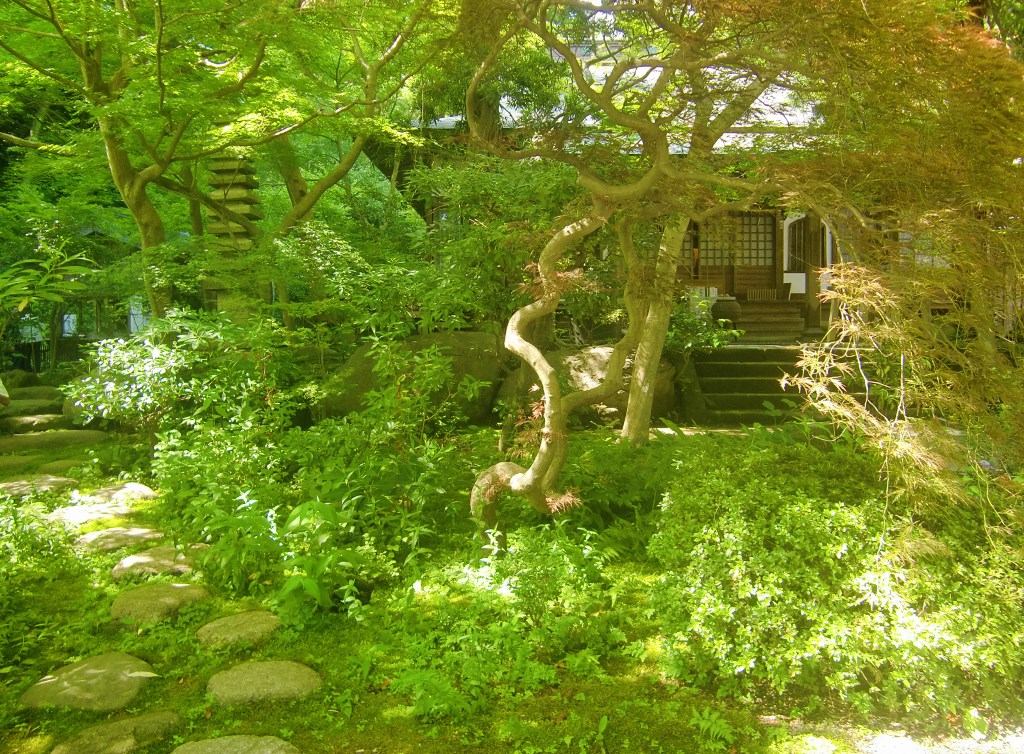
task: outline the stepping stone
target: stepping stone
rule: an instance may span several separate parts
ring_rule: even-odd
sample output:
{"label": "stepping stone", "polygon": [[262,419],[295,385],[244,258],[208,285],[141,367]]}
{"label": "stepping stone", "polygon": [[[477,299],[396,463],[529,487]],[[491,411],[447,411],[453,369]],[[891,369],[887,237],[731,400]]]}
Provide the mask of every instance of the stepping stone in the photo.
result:
{"label": "stepping stone", "polygon": [[171,754],[301,754],[300,750],[282,739],[270,736],[259,737],[255,736],[227,736],[223,737],[187,743],[173,750]]}
{"label": "stepping stone", "polygon": [[41,465],[36,468],[36,472],[40,473],[60,475],[66,473],[71,470],[82,466],[89,462],[85,459],[79,458],[71,458],[52,461]]}
{"label": "stepping stone", "polygon": [[141,575],[147,576],[169,574],[181,575],[192,571],[192,561],[174,547],[170,546],[163,546],[154,548],[125,557],[113,568],[111,574],[114,581],[120,581],[124,576]]}
{"label": "stepping stone", "polygon": [[104,442],[107,437],[107,433],[97,430],[84,430],[64,429],[44,432],[36,432],[20,434],[7,437],[0,437],[0,453],[12,453],[29,450],[50,450],[61,449],[73,446],[96,444]]}
{"label": "stepping stone", "polygon": [[61,390],[57,387],[42,385],[30,386],[11,388],[9,391],[12,402],[26,400],[39,400],[54,401],[59,400],[63,402],[64,396]]}
{"label": "stepping stone", "polygon": [[4,408],[0,410],[0,417],[16,417],[40,414],[61,414],[63,410],[63,398],[49,399],[31,399],[19,400],[12,397],[10,404]]}
{"label": "stepping stone", "polygon": [[46,457],[41,455],[26,455],[22,456],[0,456],[0,473],[14,473],[20,470],[33,465]]}
{"label": "stepping stone", "polygon": [[140,716],[94,726],[83,730],[72,738],[56,747],[50,754],[126,754],[163,738],[171,731],[181,726],[182,721],[179,715],[172,711],[155,711]]}
{"label": "stepping stone", "polygon": [[156,675],[149,664],[129,654],[115,652],[100,655],[65,666],[43,678],[21,696],[21,704],[26,707],[56,706],[95,711],[108,711],[123,708],[135,698],[145,682]]}
{"label": "stepping stone", "polygon": [[133,506],[125,502],[112,502],[92,504],[72,505],[56,509],[46,516],[48,520],[78,527],[90,522],[108,519],[129,517],[134,514]]}
{"label": "stepping stone", "polygon": [[201,627],[197,632],[197,637],[203,645],[223,645],[244,642],[255,644],[264,640],[280,626],[280,621],[276,615],[267,611],[250,611],[216,620]]}
{"label": "stepping stone", "polygon": [[127,546],[144,543],[164,538],[163,532],[141,527],[113,527],[84,534],[77,539],[77,544],[86,549],[98,552],[108,552]]}
{"label": "stepping stone", "polygon": [[150,623],[172,617],[186,605],[209,598],[210,594],[204,587],[190,584],[157,584],[143,586],[123,592],[116,597],[111,607],[111,619],[141,623]]}
{"label": "stepping stone", "polygon": [[231,705],[273,700],[287,700],[300,698],[319,688],[322,682],[320,675],[307,666],[291,661],[255,661],[242,663],[212,676],[207,687],[207,692],[220,704]]}
{"label": "stepping stone", "polygon": [[59,414],[38,414],[24,416],[6,417],[0,420],[0,431],[10,434],[19,434],[56,429],[64,429],[70,427],[71,423],[69,418]]}
{"label": "stepping stone", "polygon": [[0,483],[0,492],[12,496],[26,496],[38,492],[46,492],[62,490],[77,486],[79,481],[71,478],[46,474],[37,474],[24,479]]}
{"label": "stepping stone", "polygon": [[134,482],[127,482],[116,485],[101,488],[80,496],[82,500],[92,503],[124,502],[131,500],[145,500],[157,498],[157,493],[145,485]]}
{"label": "stepping stone", "polygon": [[9,391],[30,386],[38,386],[40,382],[38,374],[20,369],[14,369],[0,373],[0,379],[7,387]]}

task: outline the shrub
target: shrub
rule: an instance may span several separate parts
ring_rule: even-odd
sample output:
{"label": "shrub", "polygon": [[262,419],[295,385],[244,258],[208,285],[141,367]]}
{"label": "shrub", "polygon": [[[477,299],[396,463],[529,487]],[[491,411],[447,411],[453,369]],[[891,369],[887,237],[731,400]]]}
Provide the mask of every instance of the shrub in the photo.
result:
{"label": "shrub", "polygon": [[426,538],[434,533],[425,511],[429,502],[444,498],[455,460],[452,446],[432,433],[447,427],[458,393],[438,407],[431,397],[438,385],[451,381],[451,361],[429,352],[408,355],[397,350],[381,361],[381,369],[394,370],[394,379],[381,380],[388,386],[367,397],[368,408],[339,420],[325,421],[307,431],[254,422],[204,425],[190,431],[175,429],[162,434],[154,452],[154,473],[184,537],[210,544],[204,555],[203,572],[210,582],[238,593],[274,592],[288,618],[304,621],[318,610],[341,608],[356,617],[374,588],[391,580],[426,551]]}
{"label": "shrub", "polygon": [[[864,712],[887,713],[907,711],[932,720],[985,706],[1003,711],[1019,706],[1016,694],[1024,658],[1015,640],[1024,626],[1019,610],[1024,574],[996,548],[983,552],[954,547],[958,537],[977,539],[980,520],[942,540],[915,528],[885,496],[874,459],[858,453],[849,442],[820,447],[807,443],[787,442],[788,434],[760,431],[743,440],[709,436],[685,439],[675,465],[677,475],[665,496],[660,523],[648,549],[666,568],[653,593],[665,635],[667,671],[699,686],[717,687],[721,693],[785,699],[808,710],[823,702],[850,705]],[[935,543],[929,548],[907,546],[911,533]]]}
{"label": "shrub", "polygon": [[219,315],[174,310],[132,338],[99,341],[86,361],[87,373],[66,388],[85,421],[102,418],[130,428],[144,430],[153,441],[159,432],[196,429],[206,426],[231,426],[244,429],[255,424],[283,424],[296,406],[282,388],[291,365],[282,346],[283,334],[270,321],[256,320],[247,326],[233,323]]}

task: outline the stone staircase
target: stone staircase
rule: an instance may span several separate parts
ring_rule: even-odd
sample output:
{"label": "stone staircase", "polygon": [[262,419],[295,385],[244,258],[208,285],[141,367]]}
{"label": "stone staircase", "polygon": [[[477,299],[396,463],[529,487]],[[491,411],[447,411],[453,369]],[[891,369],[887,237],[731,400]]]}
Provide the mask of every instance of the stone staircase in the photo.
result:
{"label": "stone staircase", "polygon": [[65,399],[59,388],[38,384],[38,375],[21,371],[4,374],[4,380],[10,395],[10,404],[0,410],[0,493],[23,494],[33,489],[50,490],[70,486],[76,481],[61,476],[85,461],[85,450],[107,440],[107,433],[96,430],[74,428],[71,417],[64,413]]}
{"label": "stone staircase", "polygon": [[802,311],[803,304],[798,301],[775,301],[771,300],[759,301],[740,301],[740,314],[734,326],[744,332],[737,342],[748,344],[765,344],[798,343],[804,337],[805,322]]}
{"label": "stone staircase", "polygon": [[[797,346],[737,344],[707,354],[695,354],[693,358],[698,380],[706,407],[706,423],[713,426],[748,425],[755,423],[772,425],[793,414],[794,410],[784,403],[785,398],[800,404],[803,397],[792,388],[784,390],[779,382],[785,373],[794,374],[801,349]],[[769,402],[775,410],[765,407]]]}

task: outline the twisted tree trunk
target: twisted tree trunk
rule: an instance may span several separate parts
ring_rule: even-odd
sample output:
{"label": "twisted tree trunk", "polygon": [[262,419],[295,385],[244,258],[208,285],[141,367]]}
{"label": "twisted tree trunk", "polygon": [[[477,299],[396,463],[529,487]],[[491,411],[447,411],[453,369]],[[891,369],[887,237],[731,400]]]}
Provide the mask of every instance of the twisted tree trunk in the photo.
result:
{"label": "twisted tree trunk", "polygon": [[648,302],[634,361],[626,413],[621,435],[635,445],[647,443],[653,404],[655,382],[668,330],[677,287],[676,275],[682,254],[682,248],[689,220],[684,216],[668,223],[663,232],[657,259],[653,284]]}
{"label": "twisted tree trunk", "polygon": [[503,493],[510,492],[524,498],[536,509],[543,512],[552,512],[557,509],[557,501],[551,493],[558,474],[563,466],[567,452],[566,423],[567,412],[555,370],[538,347],[529,341],[524,334],[530,324],[556,310],[563,287],[559,278],[558,264],[567,250],[604,225],[610,212],[606,208],[597,207],[589,216],[563,226],[545,245],[538,262],[539,292],[535,300],[515,311],[508,324],[504,344],[507,349],[524,360],[536,373],[543,392],[544,422],[539,449],[529,468],[506,462],[499,463],[483,471],[478,477],[471,493],[471,511],[484,530],[494,530],[497,523],[497,500]]}

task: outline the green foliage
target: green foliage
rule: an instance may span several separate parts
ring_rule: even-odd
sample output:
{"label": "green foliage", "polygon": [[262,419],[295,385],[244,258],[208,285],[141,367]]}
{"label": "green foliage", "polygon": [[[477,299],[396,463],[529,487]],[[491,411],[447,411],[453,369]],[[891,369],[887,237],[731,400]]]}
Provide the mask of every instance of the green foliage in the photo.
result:
{"label": "green foliage", "polygon": [[0,591],[0,683],[18,669],[18,665],[31,655],[36,644],[44,639],[32,624],[33,611],[25,603],[33,585],[80,572],[81,564],[72,548],[70,538],[64,529],[45,519],[48,508],[42,499],[17,500],[0,492],[0,581],[5,586]]}
{"label": "green foliage", "polygon": [[412,568],[427,551],[427,540],[435,534],[428,510],[447,501],[452,480],[460,478],[453,446],[437,438],[436,433],[450,429],[460,391],[437,403],[438,389],[452,382],[451,362],[430,350],[412,354],[381,344],[376,353],[382,389],[367,396],[367,409],[340,420],[327,420],[306,431],[295,428],[284,431],[279,423],[257,421],[195,422],[161,433],[152,468],[182,535],[211,545],[204,553],[204,574],[213,582],[236,593],[274,593],[287,618],[304,623],[318,610],[342,609],[356,618],[374,589],[395,579],[400,569]]}
{"label": "green foliage", "polygon": [[[1021,632],[1021,617],[1014,607],[1024,586],[1024,568],[1005,546],[951,549],[956,541],[966,544],[985,530],[972,515],[957,516],[957,528],[940,533],[941,544],[927,549],[920,543],[935,538],[916,529],[885,496],[872,457],[857,453],[851,441],[809,444],[794,433],[758,431],[743,441],[713,436],[691,438],[675,463],[676,478],[666,494],[659,528],[649,550],[667,569],[653,591],[665,634],[669,674],[731,695],[780,696],[797,705],[848,704],[864,712],[907,711],[924,718],[961,712],[975,706],[1003,709],[1019,706],[1013,688],[1024,664],[1024,656],[1009,638]],[[1022,532],[1015,528],[1009,541],[1019,541]],[[911,531],[920,539],[915,549]]]}
{"label": "green foliage", "polygon": [[704,707],[699,711],[694,707],[688,725],[698,731],[701,742],[701,748],[705,751],[727,751],[735,741],[736,735],[731,724],[720,714],[715,710],[709,707]]}
{"label": "green foliage", "polygon": [[284,335],[270,323],[259,319],[245,326],[230,322],[219,315],[172,310],[166,318],[155,320],[148,329],[129,338],[99,341],[86,361],[87,373],[66,388],[86,421],[101,418],[134,429],[141,429],[154,438],[159,433],[218,426],[246,430],[258,425],[281,426],[289,417],[295,406],[282,386],[291,366],[279,347]]}
{"label": "green foliage", "polygon": [[93,271],[86,265],[87,261],[83,255],[65,253],[65,243],[53,247],[44,236],[40,238],[37,248],[40,258],[32,258],[15,261],[0,273],[0,340],[8,328],[26,309],[33,301],[48,302],[62,302],[71,295],[86,288],[82,279]]}
{"label": "green foliage", "polygon": [[518,304],[520,287],[528,282],[524,271],[553,220],[576,195],[571,172],[563,166],[542,161],[527,165],[489,157],[467,155],[460,161],[416,169],[411,176],[411,185],[418,194],[433,203],[432,211],[437,218],[427,238],[425,251],[438,270],[435,291],[424,290],[427,308],[439,308],[438,301],[449,301],[448,307],[464,326],[503,323]]}
{"label": "green foliage", "polygon": [[711,304],[709,300],[691,293],[678,300],[674,304],[665,345],[666,351],[696,352],[709,351],[723,347],[734,341],[739,334],[736,330],[723,327],[723,321],[714,319],[711,313]]}

